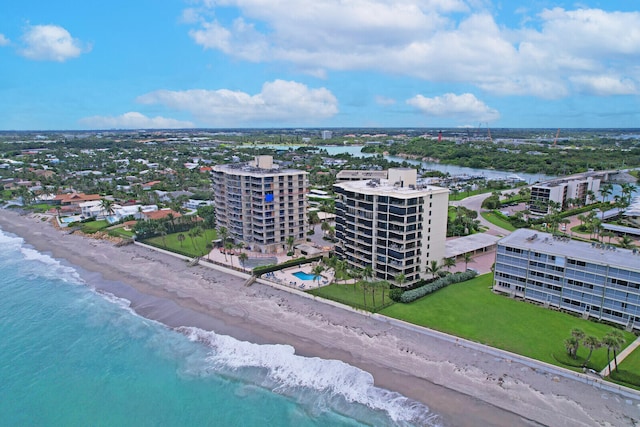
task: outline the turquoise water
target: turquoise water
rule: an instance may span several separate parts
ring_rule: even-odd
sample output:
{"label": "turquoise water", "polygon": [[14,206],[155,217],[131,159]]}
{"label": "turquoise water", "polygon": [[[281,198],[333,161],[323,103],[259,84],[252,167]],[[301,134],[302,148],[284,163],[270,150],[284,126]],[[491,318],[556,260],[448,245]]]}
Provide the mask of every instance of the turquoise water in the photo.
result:
{"label": "turquoise water", "polygon": [[137,315],[128,308],[128,302],[93,291],[74,269],[24,246],[22,239],[0,232],[0,380],[0,410],[2,425],[73,426],[288,426],[436,425],[440,419],[424,407],[397,394],[374,387],[370,374],[341,362],[296,356],[291,347],[280,345],[258,345],[194,328],[186,328],[176,331]]}
{"label": "turquoise water", "polygon": [[311,274],[310,274],[300,271],[293,273],[293,275],[302,280],[309,281],[317,280],[315,279],[318,278],[318,276]]}

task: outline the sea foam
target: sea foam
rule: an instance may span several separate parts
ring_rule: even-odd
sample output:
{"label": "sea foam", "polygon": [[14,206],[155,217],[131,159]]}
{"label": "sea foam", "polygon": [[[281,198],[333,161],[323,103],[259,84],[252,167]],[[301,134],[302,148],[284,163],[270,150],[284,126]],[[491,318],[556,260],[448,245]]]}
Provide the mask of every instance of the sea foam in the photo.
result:
{"label": "sea foam", "polygon": [[[374,386],[374,379],[370,373],[338,360],[331,360],[296,355],[294,347],[287,345],[262,345],[238,340],[232,337],[192,327],[184,327],[177,329],[191,340],[203,343],[213,350],[208,360],[219,373],[255,368],[263,370],[266,376],[261,385],[281,394],[299,397],[306,388],[315,396],[326,394],[328,401],[319,402],[320,406],[327,405],[337,412],[351,411],[354,404],[363,405],[375,411],[382,411],[394,425],[425,425],[434,426],[440,424],[440,418],[429,410],[425,405],[407,398],[398,393]],[[348,412],[349,417],[355,415]]]}
{"label": "sea foam", "polygon": [[[84,283],[79,274],[73,267],[63,265],[61,262],[50,256],[42,253],[26,245],[23,238],[9,234],[0,229],[0,250],[4,253],[14,253],[19,252],[22,256],[22,260],[31,261],[35,261],[35,264],[29,264],[30,269],[37,265],[45,268],[36,268],[35,274],[49,278],[57,278],[69,283],[80,284]],[[21,261],[12,257],[8,259],[14,262]]]}

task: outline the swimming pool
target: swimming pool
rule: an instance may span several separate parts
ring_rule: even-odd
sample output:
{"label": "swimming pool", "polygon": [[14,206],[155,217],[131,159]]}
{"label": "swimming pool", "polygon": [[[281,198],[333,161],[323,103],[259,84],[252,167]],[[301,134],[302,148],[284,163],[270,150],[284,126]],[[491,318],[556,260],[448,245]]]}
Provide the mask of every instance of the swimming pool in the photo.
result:
{"label": "swimming pool", "polygon": [[298,272],[293,273],[293,275],[302,280],[308,281],[312,281],[318,279],[318,280],[322,277],[311,274],[306,273],[302,271],[298,271]]}
{"label": "swimming pool", "polygon": [[60,220],[61,223],[67,224],[80,221],[85,218],[84,217],[80,215],[76,215],[72,216],[66,217],[61,217]]}

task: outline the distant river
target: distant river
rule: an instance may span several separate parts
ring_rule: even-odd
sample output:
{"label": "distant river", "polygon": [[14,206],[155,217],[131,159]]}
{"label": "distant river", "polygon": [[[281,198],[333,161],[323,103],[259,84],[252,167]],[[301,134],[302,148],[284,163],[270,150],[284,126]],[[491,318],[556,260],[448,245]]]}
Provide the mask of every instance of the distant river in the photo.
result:
{"label": "distant river", "polygon": [[[420,165],[425,169],[437,170],[452,175],[459,175],[482,176],[488,179],[504,179],[511,175],[516,174],[530,184],[541,181],[547,181],[556,177],[543,174],[533,174],[523,173],[516,171],[503,171],[492,169],[486,169],[472,168],[440,163],[430,162],[424,162],[417,160],[411,160],[393,156],[384,156],[386,160],[400,162],[406,161],[411,164]],[[329,155],[333,155],[347,153],[357,157],[369,157],[375,154],[361,153],[362,146],[322,146],[318,148],[326,150]],[[286,150],[291,149],[296,149],[300,147],[295,145],[268,145],[267,147]]]}

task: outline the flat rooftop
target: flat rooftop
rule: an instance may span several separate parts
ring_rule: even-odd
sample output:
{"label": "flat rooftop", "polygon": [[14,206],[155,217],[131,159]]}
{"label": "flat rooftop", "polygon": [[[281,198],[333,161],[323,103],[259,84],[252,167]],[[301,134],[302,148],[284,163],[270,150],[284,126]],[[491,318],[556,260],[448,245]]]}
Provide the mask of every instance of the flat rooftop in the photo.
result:
{"label": "flat rooftop", "polygon": [[223,172],[231,174],[250,176],[257,176],[261,175],[268,176],[288,175],[297,174],[307,174],[309,173],[298,169],[285,168],[287,169],[276,168],[266,169],[260,168],[246,164],[233,163],[231,164],[227,164],[217,165],[213,167],[213,170],[217,172]]}
{"label": "flat rooftop", "polygon": [[490,248],[496,245],[496,244],[500,239],[500,237],[494,236],[484,233],[477,233],[457,238],[449,239],[445,242],[445,257],[447,258],[456,257],[471,252],[486,248]]}
{"label": "flat rooftop", "polygon": [[336,180],[347,179],[360,179],[364,180],[372,178],[385,179],[388,177],[388,170],[342,170],[336,174]]}
{"label": "flat rooftop", "polygon": [[386,179],[378,180],[367,180],[339,182],[333,185],[341,188],[363,194],[384,195],[397,198],[410,197],[414,197],[422,195],[449,193],[449,189],[441,187],[430,185],[399,186]]}
{"label": "flat rooftop", "polygon": [[498,245],[505,245],[522,249],[559,256],[588,261],[595,264],[608,265],[635,271],[640,271],[640,254],[634,254],[632,250],[619,248],[608,245],[600,244],[600,245],[566,239],[554,239],[553,235],[548,233],[538,232],[531,230],[519,229],[499,241]]}

